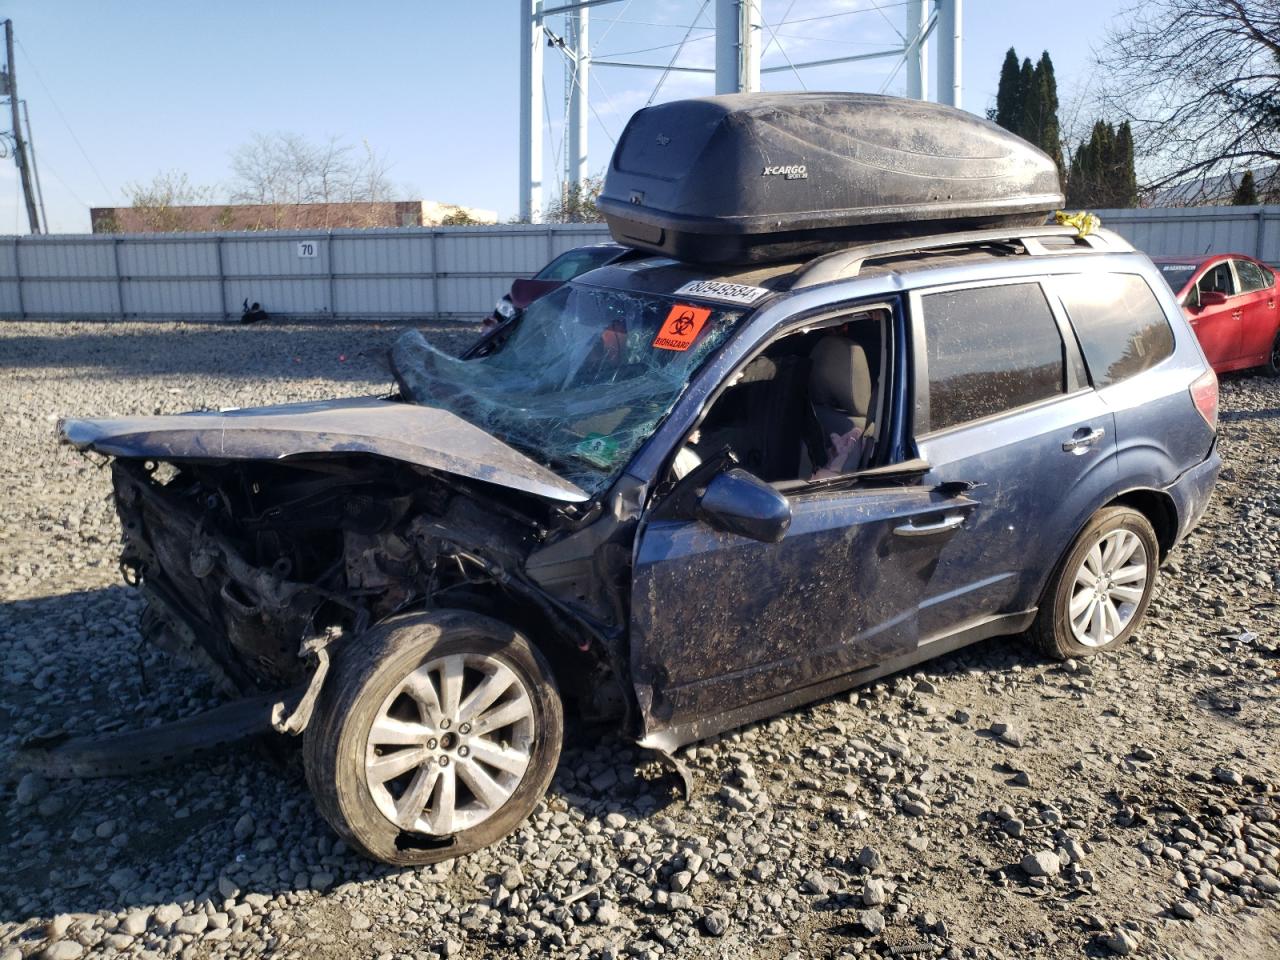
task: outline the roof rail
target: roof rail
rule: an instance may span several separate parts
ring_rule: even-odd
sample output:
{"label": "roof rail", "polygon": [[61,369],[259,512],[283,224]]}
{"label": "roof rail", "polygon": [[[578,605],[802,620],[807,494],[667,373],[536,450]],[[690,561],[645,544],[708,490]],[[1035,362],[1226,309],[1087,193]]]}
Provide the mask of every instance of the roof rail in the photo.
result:
{"label": "roof rail", "polygon": [[866,261],[887,256],[1003,242],[1019,243],[1029,256],[1054,255],[1070,251],[1047,247],[1042,241],[1049,238],[1072,238],[1078,248],[1109,252],[1132,252],[1134,248],[1125,240],[1111,231],[1101,230],[1080,237],[1076,227],[1056,226],[1008,227],[943,234],[859,245],[815,258],[802,268],[790,287],[794,290],[836,280],[857,277]]}

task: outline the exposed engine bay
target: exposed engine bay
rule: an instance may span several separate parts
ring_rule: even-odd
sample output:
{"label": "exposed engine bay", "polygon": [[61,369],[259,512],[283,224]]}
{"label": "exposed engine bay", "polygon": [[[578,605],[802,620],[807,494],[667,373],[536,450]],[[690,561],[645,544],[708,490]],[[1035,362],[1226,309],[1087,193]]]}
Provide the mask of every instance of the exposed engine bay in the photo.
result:
{"label": "exposed engine bay", "polygon": [[415,466],[363,456],[281,461],[165,462],[119,458],[112,463],[114,489],[124,535],[122,571],[149,601],[142,627],[149,640],[207,670],[228,694],[247,695],[299,685],[314,671],[311,654],[407,608],[445,606],[501,613],[551,641],[551,656],[575,661],[566,675],[582,680],[576,687],[594,692],[581,709],[599,717],[618,712],[622,703],[611,658],[617,655],[620,598],[590,595],[590,583],[615,583],[617,578],[573,577],[571,584],[540,583],[526,572],[526,559],[554,534],[561,539],[586,519],[531,496],[490,488]]}

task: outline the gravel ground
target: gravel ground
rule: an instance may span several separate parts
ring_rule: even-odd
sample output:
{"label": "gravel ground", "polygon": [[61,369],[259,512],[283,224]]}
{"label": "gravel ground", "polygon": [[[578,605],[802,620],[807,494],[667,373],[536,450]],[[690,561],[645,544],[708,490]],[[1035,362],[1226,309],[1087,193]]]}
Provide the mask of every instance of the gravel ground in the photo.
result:
{"label": "gravel ground", "polygon": [[[697,790],[685,803],[654,759],[598,732],[574,732],[550,795],[529,822],[491,850],[429,869],[396,872],[358,859],[316,815],[296,761],[239,754],[133,779],[47,782],[9,769],[10,754],[31,733],[137,727],[197,711],[217,699],[206,681],[142,645],[134,625],[139,603],[116,574],[116,523],[101,466],[53,442],[58,416],[164,412],[382,391],[389,382],[383,358],[398,326],[332,324],[243,327],[143,324],[6,323],[0,326],[0,474],[9,493],[0,538],[0,960],[94,956],[401,958],[564,955],[570,957],[1068,957],[1122,955],[1182,958],[1280,957],[1280,614],[1276,603],[1280,486],[1280,382],[1236,376],[1223,383],[1223,478],[1203,525],[1166,566],[1146,626],[1126,651],[1086,663],[1044,661],[1019,637],[990,641],[875,685],[685,750]],[[454,327],[433,333],[456,346],[469,336]]]}

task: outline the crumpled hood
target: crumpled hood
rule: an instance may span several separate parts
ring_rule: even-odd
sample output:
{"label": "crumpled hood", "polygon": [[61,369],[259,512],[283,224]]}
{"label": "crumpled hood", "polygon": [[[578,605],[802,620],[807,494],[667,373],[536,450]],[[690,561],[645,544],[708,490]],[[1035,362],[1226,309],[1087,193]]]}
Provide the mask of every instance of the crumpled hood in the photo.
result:
{"label": "crumpled hood", "polygon": [[563,502],[579,502],[589,499],[584,491],[468,421],[439,408],[372,397],[365,397],[224,411],[103,419],[69,419],[58,424],[62,440],[81,450],[91,450],[111,456],[163,460],[272,460],[340,453],[365,453],[434,469]]}

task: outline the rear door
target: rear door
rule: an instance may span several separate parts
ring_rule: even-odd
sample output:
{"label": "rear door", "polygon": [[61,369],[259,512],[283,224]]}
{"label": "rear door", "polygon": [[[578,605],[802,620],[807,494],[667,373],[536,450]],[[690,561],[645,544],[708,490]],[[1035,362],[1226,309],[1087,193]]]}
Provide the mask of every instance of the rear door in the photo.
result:
{"label": "rear door", "polygon": [[1271,272],[1251,260],[1237,259],[1233,263],[1240,292],[1240,305],[1243,312],[1241,324],[1241,360],[1251,366],[1261,365],[1269,360],[1277,330],[1276,284],[1275,277]]}
{"label": "rear door", "polygon": [[979,626],[997,616],[1022,614],[1037,603],[1036,588],[1075,533],[1075,521],[1089,500],[1114,481],[1114,416],[1088,384],[1077,345],[1060,310],[1054,308],[1041,280],[1019,280],[923,290],[911,296],[914,329],[916,440],[920,457],[933,466],[924,484],[944,489],[969,486],[964,495],[977,502],[962,526],[945,545],[920,612],[921,643],[936,641],[959,629]]}
{"label": "rear door", "polygon": [[[1242,308],[1238,299],[1235,278],[1229,261],[1223,260],[1207,268],[1198,278],[1189,296],[1190,322],[1210,363],[1215,369],[1228,367],[1238,361],[1241,355]],[[1202,305],[1202,297],[1205,292],[1221,292],[1228,298],[1225,303],[1217,305]]]}
{"label": "rear door", "polygon": [[1175,356],[1175,336],[1165,311],[1151,286],[1141,274],[1110,272],[1057,277],[1053,284],[1079,338],[1094,387],[1115,415],[1117,467],[1126,487],[1160,488],[1172,482],[1189,465],[1200,462],[1208,452],[1211,436],[1194,407],[1188,386],[1203,371],[1198,358],[1187,357],[1180,363]]}

